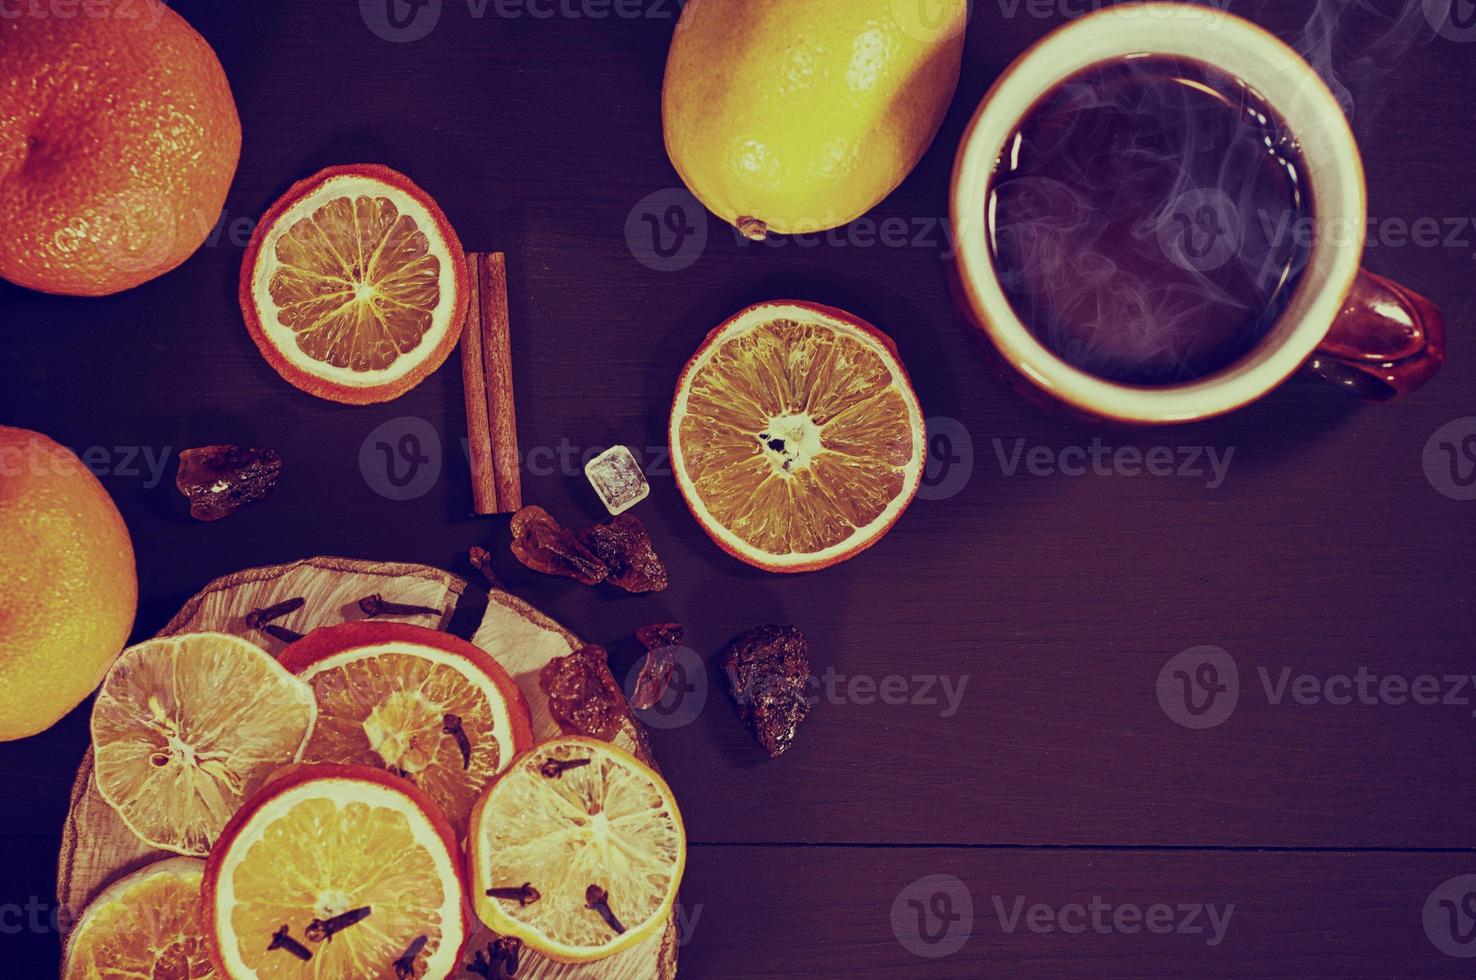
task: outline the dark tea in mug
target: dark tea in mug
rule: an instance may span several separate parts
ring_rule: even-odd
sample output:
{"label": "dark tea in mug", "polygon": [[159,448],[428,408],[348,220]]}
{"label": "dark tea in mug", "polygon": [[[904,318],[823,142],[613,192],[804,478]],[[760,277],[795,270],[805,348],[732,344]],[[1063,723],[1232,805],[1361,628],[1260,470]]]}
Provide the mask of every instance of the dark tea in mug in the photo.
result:
{"label": "dark tea in mug", "polygon": [[1313,203],[1296,140],[1271,105],[1240,80],[1209,65],[1180,58],[1140,56],[1098,64],[1068,79],[1034,105],[1007,142],[992,179],[987,214],[991,253],[1001,285],[1016,315],[1045,347],[1073,366],[1106,380],[1140,386],[1176,385],[1212,375],[1242,360],[1268,334],[1300,282],[1315,240]]}

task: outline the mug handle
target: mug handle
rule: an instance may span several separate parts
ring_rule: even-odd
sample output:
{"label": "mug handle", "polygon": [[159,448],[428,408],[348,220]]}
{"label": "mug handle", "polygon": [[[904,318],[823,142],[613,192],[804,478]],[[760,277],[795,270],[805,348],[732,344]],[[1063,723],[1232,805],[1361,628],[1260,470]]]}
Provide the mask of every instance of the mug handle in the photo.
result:
{"label": "mug handle", "polygon": [[1410,394],[1431,379],[1445,363],[1445,317],[1430,300],[1401,285],[1362,269],[1332,328],[1304,368],[1310,373],[1371,401],[1388,401]]}

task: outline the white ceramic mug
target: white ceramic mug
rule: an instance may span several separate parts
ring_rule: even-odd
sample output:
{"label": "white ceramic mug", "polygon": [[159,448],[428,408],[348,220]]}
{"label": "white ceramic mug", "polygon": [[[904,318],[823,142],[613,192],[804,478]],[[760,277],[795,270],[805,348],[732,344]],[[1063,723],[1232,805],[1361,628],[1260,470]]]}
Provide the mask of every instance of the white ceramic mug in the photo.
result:
{"label": "white ceramic mug", "polygon": [[[967,318],[982,329],[1023,390],[1080,414],[1132,424],[1179,423],[1221,415],[1259,399],[1302,368],[1370,399],[1385,400],[1413,391],[1436,373],[1444,360],[1444,319],[1428,299],[1361,269],[1367,225],[1364,173],[1359,150],[1341,108],[1316,71],[1286,44],[1252,23],[1213,7],[1171,3],[1142,3],[1108,7],[1074,21],[1040,40],[1003,73],[981,104],[962,141],[951,187],[951,215],[958,241],[952,276],[956,301]],[[1141,386],[1116,383],[1080,370],[1047,349],[1016,315],[999,282],[990,249],[986,214],[992,176],[1005,147],[1031,109],[1062,83],[1091,66],[1143,54],[1181,57],[1211,65],[1244,81],[1278,111],[1301,146],[1304,174],[1311,187],[1317,231],[1301,281],[1268,335],[1241,360],[1209,376],[1179,385]]]}

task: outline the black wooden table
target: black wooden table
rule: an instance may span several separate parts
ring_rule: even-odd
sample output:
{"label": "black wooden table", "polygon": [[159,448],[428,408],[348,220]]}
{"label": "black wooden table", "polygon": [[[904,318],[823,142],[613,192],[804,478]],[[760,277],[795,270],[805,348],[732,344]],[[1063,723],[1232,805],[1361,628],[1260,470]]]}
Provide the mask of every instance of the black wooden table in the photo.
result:
{"label": "black wooden table", "polygon": [[[216,235],[180,270],[127,294],[93,301],[46,297],[0,284],[0,419],[83,449],[124,512],[137,544],[142,600],[135,638],[147,637],[213,576],[316,554],[425,562],[469,574],[461,557],[473,543],[491,547],[512,589],[630,665],[629,635],[645,622],[681,620],[701,658],[757,623],[796,623],[811,638],[821,700],[789,755],[767,762],[737,721],[710,661],[652,733],[656,755],[681,799],[693,845],[682,899],[684,976],[1470,976],[1476,943],[1476,803],[1471,561],[1476,500],[1456,483],[1435,446],[1476,432],[1476,345],[1467,326],[1476,296],[1476,190],[1467,99],[1476,77],[1476,30],[1430,29],[1443,1],[1319,2],[1236,3],[1233,9],[1302,44],[1345,94],[1368,162],[1373,268],[1437,298],[1451,318],[1449,367],[1410,401],[1372,407],[1300,378],[1249,410],[1204,425],[1150,432],[1097,429],[1039,413],[991,376],[946,292],[946,189],[957,138],[992,79],[1030,42],[1092,2],[976,0],[960,91],[941,135],[914,175],[868,219],[906,234],[853,233],[755,246],[694,211],[689,236],[651,233],[684,198],[663,149],[658,94],[679,0],[430,0],[404,34],[388,30],[370,0],[263,0],[239,4],[180,1],[176,6],[221,53],[246,132],[242,164]],[[525,495],[576,525],[604,513],[579,469],[585,455],[624,442],[651,467],[653,497],[638,510],[673,573],[669,592],[639,599],[534,576],[510,559],[506,520],[472,518],[461,385],[455,360],[401,401],[355,409],[315,400],[282,383],[249,342],[234,295],[251,224],[289,183],[328,164],[379,161],[408,173],[439,200],[469,248],[508,252]],[[769,577],[727,558],[702,533],[682,503],[664,459],[666,417],[677,372],[709,328],[748,303],[785,296],[851,309],[895,337],[935,433],[927,487],[895,531],[860,559],[812,576]],[[59,954],[52,876],[69,787],[87,741],[87,704],[45,735],[0,747],[0,973],[49,977]],[[193,524],[171,482],[180,449],[224,441],[279,449],[287,476],[270,500],[214,526]],[[412,429],[439,437],[410,499],[390,499],[384,463],[361,447]],[[1211,660],[1239,683],[1205,714],[1188,713],[1178,681]],[[1062,451],[1099,446],[1103,472],[1063,474]],[[1151,476],[1131,461],[1158,446],[1174,453],[1173,476]]]}

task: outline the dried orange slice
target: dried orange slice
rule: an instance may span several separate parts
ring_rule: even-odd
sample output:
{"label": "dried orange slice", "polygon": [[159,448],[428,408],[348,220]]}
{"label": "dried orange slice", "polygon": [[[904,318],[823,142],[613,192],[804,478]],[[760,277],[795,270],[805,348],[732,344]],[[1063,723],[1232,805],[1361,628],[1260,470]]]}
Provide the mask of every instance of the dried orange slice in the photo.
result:
{"label": "dried orange slice", "polygon": [[719,546],[744,562],[775,572],[803,572],[823,568],[852,557],[878,541],[900,517],[918,491],[925,461],[926,437],[922,411],[892,342],[875,327],[843,311],[813,304],[776,301],[746,309],[713,331],[684,369],[677,388],[669,432],[676,481],[698,521]]}
{"label": "dried orange slice", "polygon": [[409,391],[440,366],[458,342],[470,294],[462,244],[436,202],[404,175],[383,166],[364,164],[329,168],[293,186],[265,215],[249,242],[241,274],[240,301],[248,330],[265,358],[291,384],[318,397],[350,404],[366,404],[392,400]]}
{"label": "dried orange slice", "polygon": [[211,961],[201,923],[200,902],[205,863],[197,859],[178,857],[153,863],[119,880],[97,896],[76,923],[67,941],[62,980],[208,980],[219,976]]}
{"label": "dried orange slice", "polygon": [[530,715],[522,695],[508,673],[480,648],[449,634],[404,624],[357,622],[317,630],[283,650],[280,661],[313,689],[318,705],[318,721],[302,756],[303,761],[366,765],[380,767],[414,782],[446,813],[460,838],[472,807],[483,788],[520,753],[533,745]]}
{"label": "dried orange slice", "polygon": [[415,786],[375,768],[302,764],[272,780],[235,815],[208,859],[204,883],[205,929],[217,969],[228,978],[395,980],[403,976],[440,980],[454,974],[470,927],[458,845],[442,813]]}
{"label": "dried orange slice", "polygon": [[660,776],[630,754],[604,741],[568,736],[544,743],[519,758],[488,790],[474,811],[468,845],[473,894],[479,918],[498,934],[517,937],[533,949],[558,962],[573,963],[602,959],[642,942],[667,923],[685,867],[686,839],[681,815],[669,787]]}
{"label": "dried orange slice", "polygon": [[124,651],[103,682],[95,702],[91,722],[95,783],[101,795],[139,839],[154,847],[186,855],[204,856],[236,809],[273,771],[296,760],[318,714],[311,689],[248,640],[224,634],[200,633],[153,639]]}

